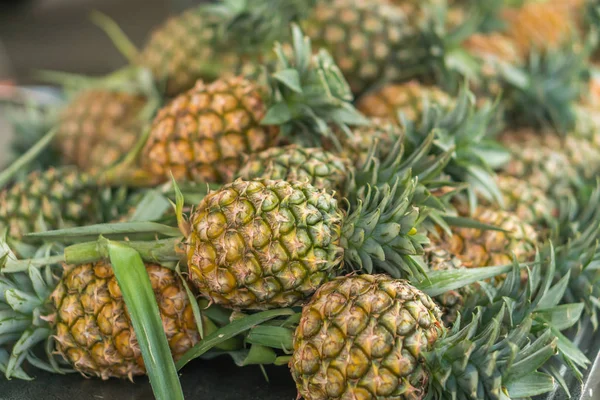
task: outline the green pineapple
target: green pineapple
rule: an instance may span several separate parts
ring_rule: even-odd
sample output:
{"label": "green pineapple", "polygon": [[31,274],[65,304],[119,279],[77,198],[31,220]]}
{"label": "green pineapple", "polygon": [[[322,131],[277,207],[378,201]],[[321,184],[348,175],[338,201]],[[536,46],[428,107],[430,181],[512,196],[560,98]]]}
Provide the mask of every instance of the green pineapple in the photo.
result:
{"label": "green pineapple", "polygon": [[70,166],[60,168],[51,168],[44,172],[34,171],[26,177],[0,192],[0,227],[7,230],[9,238],[18,240],[28,233],[43,231],[96,223],[106,222],[127,203],[127,198],[119,196],[105,199],[101,189],[91,177]]}

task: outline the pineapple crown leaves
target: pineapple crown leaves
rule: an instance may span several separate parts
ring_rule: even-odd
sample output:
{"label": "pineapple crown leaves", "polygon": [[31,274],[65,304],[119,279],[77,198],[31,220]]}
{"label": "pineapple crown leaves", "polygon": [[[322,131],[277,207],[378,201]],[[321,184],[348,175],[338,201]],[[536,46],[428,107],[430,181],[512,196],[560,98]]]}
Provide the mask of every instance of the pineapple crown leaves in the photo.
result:
{"label": "pineapple crown leaves", "polygon": [[570,276],[564,298],[565,302],[583,302],[585,306],[585,311],[590,317],[595,330],[598,326],[598,310],[600,306],[600,274],[599,270],[600,262],[600,181],[593,190],[589,187],[580,188],[577,198],[563,198],[561,202],[559,217],[553,222],[552,237],[557,245],[556,252],[557,264],[556,279],[566,275]]}
{"label": "pineapple crown leaves", "polygon": [[[7,378],[32,379],[24,373],[21,366],[25,360],[38,368],[57,373],[70,372],[62,367],[52,353],[53,349],[51,331],[49,324],[46,318],[48,311],[46,307],[46,302],[57,283],[57,279],[52,270],[52,266],[47,266],[40,268],[30,265],[26,272],[0,275],[0,327],[0,345],[5,346],[12,345],[11,353],[6,355],[4,362],[0,361],[4,365],[2,369]],[[46,341],[45,349],[46,359],[42,360],[32,351],[38,343]],[[0,259],[0,271],[3,267],[9,257],[14,257],[3,240],[0,252],[6,251],[5,256]]]}
{"label": "pineapple crown leaves", "polygon": [[453,398],[482,398],[486,397],[501,398],[502,393],[507,393],[510,398],[526,398],[554,390],[554,381],[552,375],[543,371],[543,366],[558,352],[577,375],[579,367],[585,367],[589,360],[560,332],[576,324],[580,317],[582,309],[581,304],[558,305],[565,288],[566,278],[552,285],[556,263],[552,251],[546,259],[538,254],[532,268],[528,270],[528,280],[523,284],[520,269],[516,264],[501,286],[482,296],[478,305],[463,310],[463,315],[471,318],[460,318],[444,338],[437,342],[434,350],[424,355],[436,378],[431,383],[433,393],[451,393]]}
{"label": "pineapple crown leaves", "polygon": [[215,28],[223,44],[229,44],[238,47],[242,52],[246,53],[253,48],[263,49],[282,37],[287,35],[290,24],[304,19],[307,13],[314,5],[314,0],[222,0],[214,4],[202,5],[198,7],[198,12],[206,13],[220,17],[220,22]]}
{"label": "pineapple crown leaves", "polygon": [[294,24],[292,28],[293,47],[289,56],[280,43],[275,44],[275,49],[278,59],[278,67],[267,76],[271,93],[271,105],[261,123],[265,125],[282,125],[282,134],[301,144],[312,146],[321,144],[321,136],[327,137],[339,146],[339,142],[332,133],[331,126],[336,126],[349,134],[348,125],[365,125],[367,121],[352,105],[353,96],[348,83],[330,55],[323,49],[313,55],[310,39],[304,35],[298,26]]}
{"label": "pineapple crown leaves", "polygon": [[423,278],[426,269],[418,255],[423,253],[423,245],[428,243],[428,238],[417,231],[420,221],[419,209],[412,204],[418,180],[406,175],[401,182],[398,177],[393,185],[386,184],[380,187],[366,187],[363,195],[352,209],[343,223],[341,244],[344,249],[345,265],[351,270],[360,270],[369,274],[376,270],[385,272],[395,278],[408,277]]}
{"label": "pineapple crown leaves", "polygon": [[[21,106],[8,106],[3,114],[14,131],[13,138],[10,143],[10,157],[6,165],[14,163],[19,157],[26,153],[50,131],[55,124],[57,119],[57,107],[53,106],[45,106],[31,102],[27,102]],[[32,170],[37,169],[45,169],[51,166],[59,165],[61,161],[59,153],[52,148],[49,148],[42,152],[25,168],[19,168],[19,174],[23,175]]]}
{"label": "pineapple crown leaves", "polygon": [[583,91],[585,84],[589,77],[589,68],[588,57],[594,41],[590,38],[582,48],[578,48],[572,43],[567,43],[560,48],[543,51],[532,51],[524,66],[506,66],[501,70],[500,77],[504,90],[504,97],[503,101],[508,119],[518,124],[529,125],[533,124],[533,128],[552,128],[563,135],[575,127],[577,116],[575,106]]}
{"label": "pineapple crown leaves", "polygon": [[509,153],[490,137],[493,130],[496,110],[493,104],[487,103],[481,106],[476,107],[474,97],[465,85],[459,94],[455,107],[445,113],[439,106],[425,104],[422,120],[416,125],[408,120],[401,113],[399,118],[403,121],[408,139],[412,149],[418,149],[420,144],[424,143],[431,132],[435,132],[435,137],[432,148],[432,153],[437,155],[452,151],[452,157],[446,165],[443,172],[457,182],[465,182],[470,185],[468,192],[472,210],[476,204],[478,192],[502,205],[503,200],[494,178],[493,169],[497,168],[509,160]]}

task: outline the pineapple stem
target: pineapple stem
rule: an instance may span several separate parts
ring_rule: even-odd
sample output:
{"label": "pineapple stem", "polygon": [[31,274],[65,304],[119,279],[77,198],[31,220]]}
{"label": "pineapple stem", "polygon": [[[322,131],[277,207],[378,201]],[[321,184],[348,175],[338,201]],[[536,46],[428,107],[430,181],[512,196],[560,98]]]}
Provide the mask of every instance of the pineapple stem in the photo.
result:
{"label": "pineapple stem", "polygon": [[139,52],[135,45],[131,41],[115,21],[104,13],[95,10],[91,13],[90,18],[94,24],[104,31],[111,40],[119,52],[131,63],[133,63],[137,57]]}
{"label": "pineapple stem", "polygon": [[45,150],[57,134],[57,129],[52,129],[45,135],[29,150],[14,162],[6,169],[0,173],[0,189],[13,179],[13,177],[25,167],[37,158],[43,150]]}
{"label": "pineapple stem", "polygon": [[[122,244],[134,249],[139,253],[144,261],[158,263],[168,268],[175,269],[175,266],[168,267],[168,263],[177,263],[182,259],[178,248],[181,243],[181,237],[154,241],[112,241],[110,242]],[[102,237],[96,241],[77,244],[67,247],[65,250],[64,258],[66,263],[78,265],[93,262],[107,258],[107,246],[109,242],[106,238]]]}

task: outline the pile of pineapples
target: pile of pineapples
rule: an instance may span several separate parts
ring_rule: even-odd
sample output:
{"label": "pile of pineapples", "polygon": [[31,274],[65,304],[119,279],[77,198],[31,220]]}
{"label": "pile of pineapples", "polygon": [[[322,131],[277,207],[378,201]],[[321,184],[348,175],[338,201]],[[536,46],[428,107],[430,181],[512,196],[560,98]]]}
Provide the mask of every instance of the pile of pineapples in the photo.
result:
{"label": "pile of pineapples", "polygon": [[14,159],[0,175],[0,367],[6,378],[32,379],[36,368],[57,373],[76,371],[85,376],[128,378],[148,373],[157,399],[183,399],[175,371],[194,359],[230,355],[237,365],[279,365],[290,370],[301,398],[314,399],[522,399],[569,388],[571,381],[582,377],[590,361],[570,338],[587,325],[596,330],[600,293],[600,111],[599,87],[594,68],[600,7],[587,0],[512,1],[410,0],[222,0],[177,14],[155,30],[139,51],[105,15],[94,16],[131,63],[110,76],[93,78],[55,73],[46,75],[64,86],[65,103],[52,109],[31,106],[16,108],[9,115],[18,134]]}

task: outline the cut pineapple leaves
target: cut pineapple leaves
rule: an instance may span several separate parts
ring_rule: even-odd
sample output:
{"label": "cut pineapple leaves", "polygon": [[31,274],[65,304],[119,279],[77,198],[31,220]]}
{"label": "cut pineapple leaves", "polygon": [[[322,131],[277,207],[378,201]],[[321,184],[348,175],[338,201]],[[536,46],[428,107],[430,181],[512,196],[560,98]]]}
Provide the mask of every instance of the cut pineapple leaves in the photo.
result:
{"label": "cut pineapple leaves", "polygon": [[184,400],[183,392],[163,327],[157,303],[142,259],[136,251],[126,246],[108,241],[107,247],[111,262],[133,325],[143,358],[145,367],[151,383],[155,397],[159,400]]}

